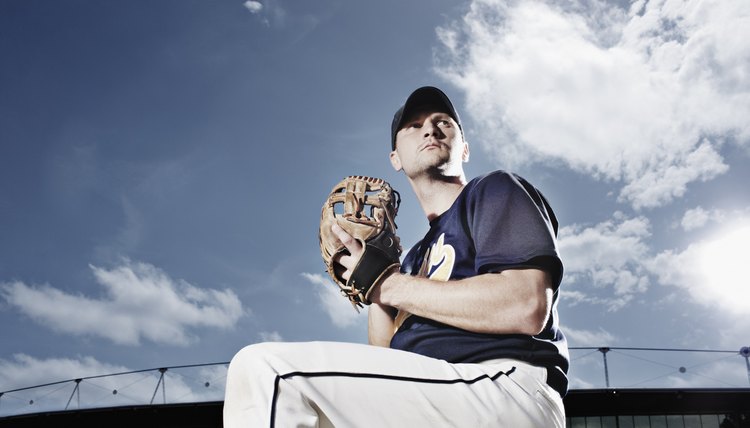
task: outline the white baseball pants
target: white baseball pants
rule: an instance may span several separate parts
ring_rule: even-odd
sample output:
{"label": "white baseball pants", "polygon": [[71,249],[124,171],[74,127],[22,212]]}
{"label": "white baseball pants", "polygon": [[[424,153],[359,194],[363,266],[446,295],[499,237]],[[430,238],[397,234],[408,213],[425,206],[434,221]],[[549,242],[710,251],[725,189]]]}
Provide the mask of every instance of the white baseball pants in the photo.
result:
{"label": "white baseball pants", "polygon": [[410,428],[429,427],[507,427],[512,428],[535,427],[565,427],[563,403],[558,393],[546,384],[546,370],[517,360],[503,359],[477,364],[454,364],[409,352],[359,344],[331,342],[310,342],[306,343],[264,343],[247,346],[235,355],[229,366],[223,414],[225,428],[255,427],[406,427]]}

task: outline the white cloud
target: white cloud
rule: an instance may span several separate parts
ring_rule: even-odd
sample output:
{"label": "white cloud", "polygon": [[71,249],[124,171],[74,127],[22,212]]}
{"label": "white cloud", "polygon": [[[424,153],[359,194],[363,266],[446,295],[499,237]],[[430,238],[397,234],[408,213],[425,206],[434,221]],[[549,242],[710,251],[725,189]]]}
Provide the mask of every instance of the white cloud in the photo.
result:
{"label": "white cloud", "polygon": [[[613,350],[610,360],[617,359],[629,375],[623,377],[623,370],[611,370],[613,377],[619,380],[618,386],[628,388],[638,387],[643,388],[652,388],[657,387],[670,388],[741,387],[747,383],[747,377],[744,363],[738,354],[709,354],[697,352],[684,352],[668,355],[658,352],[650,352],[646,353],[629,350]],[[616,367],[611,362],[611,367]]]}
{"label": "white cloud", "polygon": [[561,254],[565,264],[566,278],[565,297],[569,304],[580,302],[587,302],[605,304],[609,310],[617,310],[630,302],[635,295],[645,292],[649,286],[648,273],[640,263],[648,256],[649,249],[645,241],[650,235],[650,223],[645,217],[628,218],[617,212],[613,219],[588,227],[574,224],[561,229],[559,241]]}
{"label": "white cloud", "polygon": [[[695,366],[682,366],[686,370],[683,372],[677,370],[665,379],[663,383],[670,388],[699,388],[714,387],[725,388],[729,387],[740,388],[747,388],[747,378],[743,372],[739,356],[731,356],[733,360],[723,359]],[[639,386],[650,387],[649,382]]]}
{"label": "white cloud", "polygon": [[574,329],[568,326],[563,326],[563,330],[569,342],[569,345],[575,347],[598,347],[612,345],[615,339],[613,335],[601,328],[598,331]]}
{"label": "white cloud", "polygon": [[12,360],[0,359],[0,383],[4,390],[27,387],[42,384],[70,379],[129,371],[127,367],[103,363],[92,357],[81,357],[77,359],[65,358],[52,358],[44,360],[35,358],[25,354],[14,354]]}
{"label": "white cloud", "polygon": [[[199,368],[196,376],[185,376],[185,380],[186,384],[190,389],[189,395],[176,396],[174,401],[187,402],[212,401],[223,400],[226,387],[226,381],[228,364],[220,364],[218,365],[204,366]],[[192,378],[198,382],[194,384],[190,384],[187,380]]]}
{"label": "white cloud", "polygon": [[703,227],[709,220],[711,216],[711,214],[700,206],[685,212],[681,221],[681,225],[684,230],[688,231]]}
{"label": "white cloud", "polygon": [[[264,26],[278,29],[285,28],[289,25],[296,27],[298,26],[303,27],[311,23],[311,17],[313,22],[314,26],[318,24],[311,15],[306,15],[303,17],[289,17],[288,13],[279,0],[265,0],[262,2],[255,0],[248,0],[243,3],[243,6],[259,19]],[[292,20],[292,24],[287,22]]]}
{"label": "white cloud", "polygon": [[350,302],[346,298],[342,296],[337,285],[333,283],[330,279],[319,274],[302,273],[301,275],[310,282],[318,286],[317,293],[320,303],[334,325],[340,328],[345,328],[354,325],[358,320],[358,314],[353,308]]}
{"label": "white cloud", "polygon": [[436,50],[437,72],[465,92],[467,112],[476,120],[479,142],[502,163],[513,164],[554,159],[601,179],[623,182],[619,198],[637,208],[661,206],[683,195],[691,182],[709,180],[728,170],[719,150],[728,140],[741,145],[750,142],[750,76],[746,71],[750,63],[750,26],[746,25],[750,12],[745,0],[704,1],[690,0],[635,2],[629,12],[597,0],[585,2],[474,0],[463,18],[436,30],[442,45]]}
{"label": "white cloud", "polygon": [[750,218],[750,208],[730,210],[715,209],[706,209],[701,206],[696,207],[688,210],[684,213],[679,225],[685,231],[691,231],[712,225],[731,224],[742,223],[748,218]]}
{"label": "white cloud", "polygon": [[280,333],[276,331],[266,332],[265,331],[259,333],[262,342],[283,342],[284,340]]}
{"label": "white cloud", "polygon": [[728,226],[720,233],[706,240],[693,243],[681,252],[670,250],[662,252],[644,262],[644,264],[659,281],[663,285],[678,287],[688,292],[688,296],[696,303],[711,308],[716,308],[718,312],[739,316],[741,318],[746,317],[750,299],[750,290],[746,285],[746,268],[748,260],[747,244],[750,240],[750,217]]}
{"label": "white cloud", "polygon": [[[154,398],[154,393],[160,374],[158,370],[86,379],[91,377],[132,372],[131,368],[101,362],[90,356],[71,358],[52,358],[42,359],[24,354],[14,354],[11,359],[0,359],[0,383],[5,391],[21,388],[28,388],[21,391],[15,391],[4,394],[0,415],[56,410],[63,410],[70,400],[69,408],[79,408],[148,404],[153,396],[155,403],[162,403],[163,397],[161,387]],[[205,367],[173,369],[165,372],[166,402],[187,402],[220,400],[223,396],[226,374],[226,365],[213,365]],[[78,394],[74,395],[75,381],[64,382],[82,377]],[[63,383],[35,388],[29,388],[53,382]]]}
{"label": "white cloud", "polygon": [[262,11],[263,7],[263,5],[261,2],[252,0],[248,0],[243,3],[244,7],[248,9],[251,13],[256,14]]}
{"label": "white cloud", "polygon": [[59,332],[78,335],[100,336],[119,344],[134,345],[145,339],[157,343],[185,345],[197,339],[187,331],[191,327],[232,328],[243,314],[242,304],[234,292],[228,289],[222,291],[199,288],[181,280],[174,280],[161,270],[152,265],[144,263],[134,263],[126,260],[122,265],[110,270],[93,266],[91,268],[97,281],[104,289],[104,296],[97,298],[68,293],[48,285],[31,286],[19,281],[0,284],[0,294],[8,303],[39,323]]}
{"label": "white cloud", "polygon": [[712,225],[731,224],[744,222],[748,218],[750,218],[750,208],[730,210],[715,209],[706,209],[701,206],[696,207],[688,210],[684,213],[679,225],[686,231],[691,231]]}
{"label": "white cloud", "polygon": [[[741,211],[727,212],[714,211],[710,216],[723,220],[723,226],[707,239],[694,242],[683,250],[671,249],[656,253],[645,243],[651,234],[649,221],[643,217],[629,218],[617,212],[612,219],[593,226],[572,225],[561,229],[559,242],[566,273],[563,291],[566,305],[573,306],[583,303],[604,305],[611,311],[618,310],[649,290],[652,282],[685,291],[668,297],[673,305],[679,301],[673,297],[684,296],[684,300],[709,308],[715,308],[717,315],[731,319],[746,315],[750,298],[750,288],[745,286],[745,268],[748,261],[747,242],[750,242],[750,214]],[[708,215],[705,210],[695,209],[688,224],[702,224]],[[727,332],[743,331],[727,326],[715,339],[724,334],[723,342],[730,343],[739,336]]]}
{"label": "white cloud", "polygon": [[578,377],[573,374],[569,374],[569,389],[593,389],[601,386],[584,380]]}
{"label": "white cloud", "polygon": [[[726,353],[721,354],[693,352],[665,352],[613,348],[607,354],[610,386],[618,388],[696,388],[719,387],[741,387],[747,384],[747,376],[742,357],[736,354]],[[602,353],[592,349],[572,350],[571,359],[571,369],[569,373],[571,388],[600,388],[605,386],[606,380]]]}
{"label": "white cloud", "polygon": [[722,157],[708,141],[705,141],[696,148],[691,147],[668,157],[665,161],[660,160],[653,165],[648,165],[644,168],[633,172],[640,174],[636,177],[626,177],[628,182],[621,191],[620,199],[632,202],[635,208],[660,206],[684,195],[687,189],[687,184],[693,181],[707,181],[728,170],[728,166],[723,161]]}

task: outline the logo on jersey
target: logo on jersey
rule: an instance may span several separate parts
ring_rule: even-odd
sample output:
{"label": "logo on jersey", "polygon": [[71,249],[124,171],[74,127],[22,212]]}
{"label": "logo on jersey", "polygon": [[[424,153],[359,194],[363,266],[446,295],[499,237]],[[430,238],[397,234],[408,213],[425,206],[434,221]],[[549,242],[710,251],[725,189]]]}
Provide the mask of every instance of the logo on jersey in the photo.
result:
{"label": "logo on jersey", "polygon": [[451,277],[455,262],[455,250],[451,245],[444,242],[445,235],[443,232],[438,239],[437,242],[433,243],[426,255],[420,270],[421,274],[431,279],[446,281]]}

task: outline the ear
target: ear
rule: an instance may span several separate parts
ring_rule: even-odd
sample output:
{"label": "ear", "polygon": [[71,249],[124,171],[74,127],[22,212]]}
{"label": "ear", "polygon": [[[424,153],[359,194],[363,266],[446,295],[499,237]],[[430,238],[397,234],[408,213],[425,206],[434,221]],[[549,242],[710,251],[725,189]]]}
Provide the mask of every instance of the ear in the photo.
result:
{"label": "ear", "polygon": [[395,150],[390,153],[389,157],[392,167],[397,171],[401,171],[402,169],[402,165],[399,157],[397,152]]}
{"label": "ear", "polygon": [[470,151],[468,142],[464,141],[464,147],[462,157],[463,162],[468,162],[470,157]]}

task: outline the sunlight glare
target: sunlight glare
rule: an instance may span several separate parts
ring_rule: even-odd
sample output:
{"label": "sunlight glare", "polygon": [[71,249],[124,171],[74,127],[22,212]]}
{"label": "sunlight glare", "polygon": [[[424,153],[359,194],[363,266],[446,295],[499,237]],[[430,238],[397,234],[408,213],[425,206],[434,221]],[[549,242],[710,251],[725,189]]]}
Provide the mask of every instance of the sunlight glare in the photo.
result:
{"label": "sunlight glare", "polygon": [[748,283],[748,275],[747,271],[750,266],[750,224],[744,224],[739,227],[733,228],[731,232],[727,232],[704,244],[699,262],[703,274],[707,283],[703,290],[707,296],[722,303],[724,307],[737,312],[745,312],[750,306],[750,287]]}

